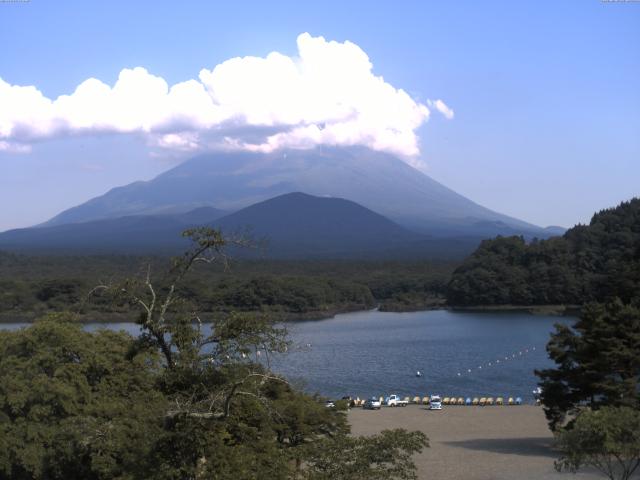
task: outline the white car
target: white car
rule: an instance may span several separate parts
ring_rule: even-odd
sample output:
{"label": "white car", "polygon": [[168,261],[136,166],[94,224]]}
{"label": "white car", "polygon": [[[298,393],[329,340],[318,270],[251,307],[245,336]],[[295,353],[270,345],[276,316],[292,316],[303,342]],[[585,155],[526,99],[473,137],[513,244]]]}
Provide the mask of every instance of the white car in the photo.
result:
{"label": "white car", "polygon": [[407,406],[409,402],[405,400],[402,400],[400,396],[395,394],[391,395],[389,395],[385,400],[385,405],[391,407],[399,407],[397,406],[403,407]]}
{"label": "white car", "polygon": [[369,409],[373,410],[377,409],[381,409],[381,404],[380,400],[375,397],[366,400],[363,406],[364,409]]}
{"label": "white car", "polygon": [[442,401],[440,396],[438,395],[432,395],[430,398],[429,410],[442,410]]}

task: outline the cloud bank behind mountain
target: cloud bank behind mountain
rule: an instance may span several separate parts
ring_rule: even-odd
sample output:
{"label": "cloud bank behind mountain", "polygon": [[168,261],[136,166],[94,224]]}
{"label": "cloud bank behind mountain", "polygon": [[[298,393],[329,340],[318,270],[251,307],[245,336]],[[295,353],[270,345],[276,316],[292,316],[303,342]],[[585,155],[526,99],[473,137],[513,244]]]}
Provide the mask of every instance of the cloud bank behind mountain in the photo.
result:
{"label": "cloud bank behind mountain", "polygon": [[264,57],[238,57],[227,60],[210,69],[202,69],[197,78],[171,85],[141,67],[123,69],[114,85],[110,86],[96,78],[90,78],[79,84],[73,93],[50,100],[36,86],[16,86],[0,80],[0,149],[17,153],[28,151],[32,143],[52,138],[100,133],[139,133],[146,137],[150,145],[170,150],[193,151],[223,148],[267,153],[283,148],[312,148],[319,145],[346,146],[358,145],[402,156],[411,165],[421,167],[417,129],[430,118],[430,109],[440,112],[447,119],[453,118],[453,110],[440,99],[429,99],[422,103],[373,72],[373,66],[367,54],[357,45],[349,41],[337,42],[303,33],[297,39],[298,53],[295,57],[273,52]]}

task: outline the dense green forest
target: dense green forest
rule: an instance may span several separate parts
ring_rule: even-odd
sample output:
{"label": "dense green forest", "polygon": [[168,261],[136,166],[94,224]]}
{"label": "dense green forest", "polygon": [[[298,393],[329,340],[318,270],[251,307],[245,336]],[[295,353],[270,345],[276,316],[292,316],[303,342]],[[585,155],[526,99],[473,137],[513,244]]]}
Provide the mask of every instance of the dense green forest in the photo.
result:
{"label": "dense green forest", "polygon": [[[297,261],[239,261],[231,263],[228,269],[210,269],[199,266],[192,272],[189,284],[180,286],[183,298],[197,300],[201,311],[208,312],[253,311],[274,312],[287,319],[320,318],[342,311],[366,309],[378,305],[385,310],[407,310],[425,308],[443,303],[447,282],[456,264],[435,262]],[[0,311],[6,319],[21,317],[33,317],[49,312],[64,310],[83,312],[92,320],[128,314],[129,306],[115,304],[99,296],[89,294],[97,285],[114,283],[126,277],[144,275],[150,264],[153,270],[161,271],[169,266],[169,259],[160,257],[110,256],[26,256],[0,252]]]}
{"label": "dense green forest", "polygon": [[[104,298],[131,305],[130,318],[139,323],[142,333],[137,337],[107,330],[86,333],[72,313],[49,314],[29,327],[15,331],[0,331],[0,480],[101,480],[122,479],[193,480],[203,479],[232,480],[270,479],[327,480],[381,479],[414,480],[418,477],[411,456],[429,445],[424,433],[394,429],[368,437],[351,436],[343,401],[328,409],[321,398],[308,396],[268,369],[268,362],[258,360],[277,352],[285,352],[289,344],[286,330],[263,314],[237,314],[216,317],[208,334],[200,328],[197,303],[182,297],[182,285],[189,285],[196,258],[213,260],[226,244],[219,232],[206,229],[194,237],[194,247],[160,275],[125,278],[103,288]],[[162,278],[164,287],[155,281]]]}
{"label": "dense green forest", "polygon": [[548,305],[552,304],[579,305],[592,301],[608,301],[616,297],[627,303],[640,295],[640,199],[636,198],[613,208],[600,211],[594,215],[589,225],[578,225],[569,230],[563,236],[527,243],[522,237],[500,237],[482,242],[478,249],[454,272],[446,293],[448,303],[455,305]]}

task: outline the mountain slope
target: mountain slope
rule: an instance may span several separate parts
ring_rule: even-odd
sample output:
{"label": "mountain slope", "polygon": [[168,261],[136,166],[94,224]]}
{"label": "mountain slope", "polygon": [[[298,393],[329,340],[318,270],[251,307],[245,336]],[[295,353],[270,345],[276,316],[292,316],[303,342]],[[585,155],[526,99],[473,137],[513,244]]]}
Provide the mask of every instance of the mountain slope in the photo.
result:
{"label": "mountain slope", "polygon": [[0,234],[0,248],[16,251],[32,251],[74,253],[113,253],[117,252],[136,253],[173,253],[188,246],[188,242],[181,237],[181,232],[188,228],[203,224],[209,224],[225,214],[225,212],[211,207],[203,207],[183,214],[169,215],[136,215],[85,222],[11,230]]}
{"label": "mountain slope", "polygon": [[199,206],[214,206],[228,210],[237,210],[278,195],[297,191],[319,196],[329,196],[349,199],[377,212],[402,225],[422,232],[440,236],[463,235],[485,236],[489,235],[521,233],[528,235],[548,236],[547,232],[537,226],[494,212],[475,203],[451,190],[391,155],[359,147],[349,148],[323,148],[311,150],[290,150],[264,154],[244,152],[222,152],[203,155],[193,158],[147,182],[137,182],[113,189],[101,196],[63,212],[49,221],[48,226],[128,215],[151,214],[162,212],[184,212]]}
{"label": "mountain slope", "polygon": [[424,237],[407,230],[381,215],[350,201],[336,198],[321,198],[297,192],[279,196],[248,207],[216,221],[215,225],[224,231],[230,232],[247,228],[257,237],[265,237],[268,241],[267,255],[281,257],[356,256],[373,252],[386,252],[390,254],[394,248],[415,244]]}
{"label": "mountain slope", "polygon": [[253,205],[221,218],[213,218],[220,210],[202,208],[180,215],[133,216],[15,230],[0,234],[0,249],[19,251],[31,251],[69,253],[146,253],[175,254],[188,247],[188,241],[180,236],[181,230],[198,225],[207,225],[222,229],[227,234],[248,233],[261,245],[265,239],[267,244],[258,249],[229,251],[233,256],[299,259],[312,258],[459,258],[471,252],[478,242],[477,238],[442,239],[430,237],[409,231],[385,217],[349,200],[318,197],[296,192],[282,195]]}

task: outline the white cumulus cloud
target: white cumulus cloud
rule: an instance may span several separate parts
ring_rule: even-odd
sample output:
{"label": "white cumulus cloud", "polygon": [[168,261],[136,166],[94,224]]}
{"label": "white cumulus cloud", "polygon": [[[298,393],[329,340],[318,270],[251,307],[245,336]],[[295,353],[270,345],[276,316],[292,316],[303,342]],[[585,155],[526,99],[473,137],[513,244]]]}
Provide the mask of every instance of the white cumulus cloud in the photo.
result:
{"label": "white cumulus cloud", "polygon": [[202,69],[197,78],[169,86],[163,78],[153,75],[143,68],[123,69],[113,87],[93,77],[82,82],[73,93],[53,99],[46,98],[36,87],[11,85],[0,78],[0,151],[27,152],[33,142],[60,136],[109,132],[143,134],[155,147],[179,151],[193,151],[210,148],[231,148],[267,152],[282,148],[309,148],[319,145],[361,145],[411,158],[419,153],[417,130],[430,116],[429,106],[451,120],[454,112],[441,100],[428,100],[425,105],[415,100],[403,90],[394,87],[372,71],[372,64],[366,53],[354,43],[330,41],[304,33],[297,38],[298,56],[290,57],[274,51],[265,57],[240,57],[227,60],[211,69]]}

